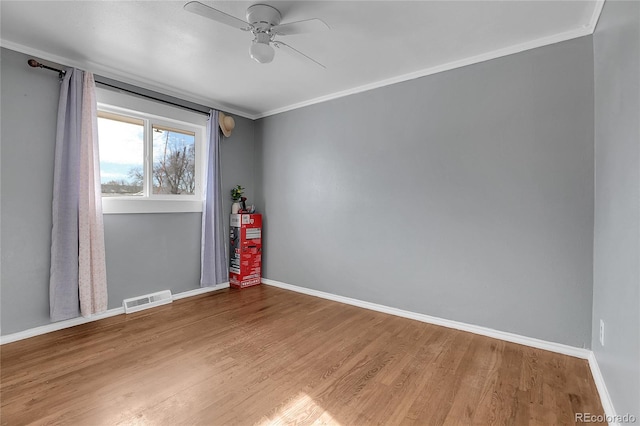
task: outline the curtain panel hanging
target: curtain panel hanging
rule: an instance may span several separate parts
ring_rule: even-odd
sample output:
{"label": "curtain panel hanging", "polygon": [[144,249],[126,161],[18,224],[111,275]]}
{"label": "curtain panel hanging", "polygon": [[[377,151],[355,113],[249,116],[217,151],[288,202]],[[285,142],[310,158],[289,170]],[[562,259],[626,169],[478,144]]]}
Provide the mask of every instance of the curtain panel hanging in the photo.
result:
{"label": "curtain panel hanging", "polygon": [[50,315],[53,322],[73,318],[79,316],[78,291],[78,221],[79,179],[80,133],[82,91],[82,72],[75,69],[67,69],[61,84],[58,111],[53,185],[51,262],[50,273]]}
{"label": "curtain panel hanging", "polygon": [[[87,316],[104,311],[107,307],[106,292],[106,281],[100,188],[95,88],[92,74],[70,67],[61,83],[55,150],[52,216],[51,266],[50,273],[50,314],[52,322],[76,317],[80,314]],[[81,293],[86,302],[80,304]]]}
{"label": "curtain panel hanging", "polygon": [[80,164],[79,217],[79,297],[81,314],[86,317],[107,310],[107,290],[104,233],[102,207],[97,118],[97,105],[95,89],[95,83],[92,73],[84,72],[81,132]]}
{"label": "curtain panel hanging", "polygon": [[220,146],[220,132],[218,124],[219,112],[211,109],[207,125],[206,156],[206,162],[202,224],[201,253],[201,287],[210,287],[228,281],[227,259],[225,246],[226,240],[224,230],[224,220],[222,206],[221,173]]}

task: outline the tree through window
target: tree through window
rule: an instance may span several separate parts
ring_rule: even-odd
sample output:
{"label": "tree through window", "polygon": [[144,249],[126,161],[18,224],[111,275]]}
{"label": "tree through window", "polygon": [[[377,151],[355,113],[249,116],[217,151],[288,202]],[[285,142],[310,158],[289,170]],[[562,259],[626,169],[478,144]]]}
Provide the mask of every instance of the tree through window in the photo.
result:
{"label": "tree through window", "polygon": [[200,177],[198,148],[202,131],[192,125],[141,113],[129,112],[125,114],[108,110],[100,110],[98,114],[98,124],[102,196],[111,198],[122,197],[132,198],[169,199],[197,198],[200,191]]}
{"label": "tree through window", "polygon": [[196,166],[195,133],[153,125],[153,194],[194,194],[196,186]]}

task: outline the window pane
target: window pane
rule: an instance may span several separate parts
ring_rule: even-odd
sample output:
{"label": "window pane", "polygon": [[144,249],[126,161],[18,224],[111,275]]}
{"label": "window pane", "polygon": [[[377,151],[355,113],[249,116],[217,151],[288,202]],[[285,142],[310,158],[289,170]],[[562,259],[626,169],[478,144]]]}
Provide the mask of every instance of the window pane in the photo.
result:
{"label": "window pane", "polygon": [[98,115],[98,126],[102,196],[143,196],[143,185],[144,133],[143,120],[101,112]]}
{"label": "window pane", "polygon": [[153,194],[195,194],[195,134],[190,132],[153,125]]}

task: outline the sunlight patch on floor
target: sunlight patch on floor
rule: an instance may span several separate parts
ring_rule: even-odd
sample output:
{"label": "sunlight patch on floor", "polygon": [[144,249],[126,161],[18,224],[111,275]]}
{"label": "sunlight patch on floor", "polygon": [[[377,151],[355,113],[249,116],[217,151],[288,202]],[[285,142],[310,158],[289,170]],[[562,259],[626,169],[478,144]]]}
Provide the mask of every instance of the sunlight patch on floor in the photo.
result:
{"label": "sunlight patch on floor", "polygon": [[325,425],[340,425],[340,423],[329,414],[325,409],[320,406],[308,395],[300,392],[297,397],[284,406],[275,414],[261,420],[258,424],[263,425],[279,425],[302,424]]}

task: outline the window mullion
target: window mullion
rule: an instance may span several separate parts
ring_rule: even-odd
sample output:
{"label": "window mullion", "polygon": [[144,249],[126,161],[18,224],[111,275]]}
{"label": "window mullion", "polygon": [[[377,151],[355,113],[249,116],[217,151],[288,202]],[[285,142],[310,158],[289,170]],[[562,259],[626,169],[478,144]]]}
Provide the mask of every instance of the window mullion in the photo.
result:
{"label": "window mullion", "polygon": [[145,157],[144,166],[144,193],[145,197],[152,197],[153,179],[153,136],[151,128],[151,124],[149,119],[144,119],[144,159]]}

